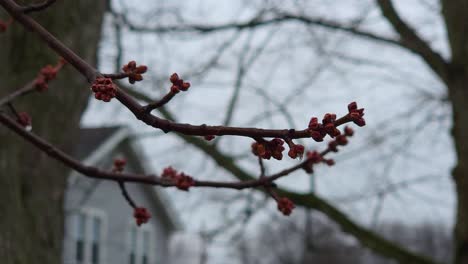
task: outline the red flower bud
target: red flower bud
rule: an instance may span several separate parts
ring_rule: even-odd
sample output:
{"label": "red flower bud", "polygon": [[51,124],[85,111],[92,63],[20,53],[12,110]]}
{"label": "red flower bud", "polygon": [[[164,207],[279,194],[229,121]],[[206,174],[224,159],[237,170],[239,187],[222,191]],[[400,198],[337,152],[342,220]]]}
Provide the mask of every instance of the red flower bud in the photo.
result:
{"label": "red flower bud", "polygon": [[5,22],[1,21],[0,22],[0,33],[2,33],[6,31],[8,26],[7,25]]}
{"label": "red flower bud", "polygon": [[271,155],[274,159],[281,160],[282,160],[283,156],[282,152],[276,151],[271,154]]}
{"label": "red flower bud", "polygon": [[292,202],[292,201],[285,197],[284,197],[277,199],[277,206],[278,210],[282,212],[285,215],[290,215],[295,207],[295,206]]}
{"label": "red flower bud", "polygon": [[190,87],[191,86],[190,83],[186,82],[183,82],[181,86],[180,85],[180,90],[185,91],[187,91]]}
{"label": "red flower bud", "polygon": [[316,117],[312,117],[309,123],[309,129],[314,130],[320,129],[319,128],[320,124],[318,122],[318,118]]}
{"label": "red flower bud", "polygon": [[357,111],[356,111],[354,111],[350,113],[350,116],[352,120],[356,120],[362,117],[361,116]]}
{"label": "red flower bud", "polygon": [[285,144],[283,140],[279,138],[275,138],[270,141],[264,141],[260,143],[255,141],[252,145],[252,153],[257,156],[267,160],[271,158],[272,157],[278,160],[281,160],[283,156],[282,153],[285,148],[281,145]]}
{"label": "red flower bud", "polygon": [[189,176],[184,174],[185,173],[182,173],[177,176],[176,184],[177,188],[181,190],[188,191],[191,186],[194,186],[195,183],[192,177]]}
{"label": "red flower bud", "polygon": [[118,159],[114,159],[114,167],[113,171],[116,172],[121,172],[123,171],[126,164],[126,160],[122,158],[116,158]]}
{"label": "red flower bud", "polygon": [[163,171],[161,177],[164,178],[170,179],[174,179],[176,178],[178,174],[176,170],[169,166],[170,167],[166,167]]}
{"label": "red flower bud", "polygon": [[278,146],[282,146],[284,144],[284,140],[283,140],[279,138],[275,138],[271,140],[271,143]]}
{"label": "red flower bud", "polygon": [[176,84],[179,79],[179,77],[177,73],[173,73],[170,77],[170,82],[174,84]]}
{"label": "red flower bud", "polygon": [[128,69],[133,70],[136,68],[136,62],[134,61],[130,61],[127,65]]}
{"label": "red flower bud", "polygon": [[336,114],[328,113],[326,113],[322,121],[323,124],[333,123],[336,119]]}
{"label": "red flower bud", "polygon": [[363,117],[364,115],[364,108],[358,109],[357,108],[357,104],[354,102],[353,102],[348,105],[349,115],[349,116],[354,123],[361,127],[366,125],[365,121]]}
{"label": "red flower bud", "polygon": [[93,83],[91,87],[91,89],[95,94],[95,98],[99,100],[101,100],[105,102],[109,102],[110,100],[116,96],[116,89],[111,79],[110,78],[98,77]]}
{"label": "red flower bud", "polygon": [[354,132],[355,131],[351,128],[347,126],[344,128],[345,135],[349,137],[353,136]]}
{"label": "red flower bud", "polygon": [[309,160],[313,163],[320,163],[318,162],[322,161],[323,157],[322,156],[319,152],[315,151],[310,151],[308,152],[307,152],[306,156],[308,160]]}
{"label": "red flower bud", "polygon": [[45,79],[42,75],[39,75],[34,81],[34,85],[36,90],[40,92],[43,92],[47,90],[48,89],[48,85],[46,80]]}
{"label": "red flower bud", "polygon": [[48,81],[55,79],[57,74],[57,69],[56,69],[52,66],[51,65],[47,65],[41,69],[40,73],[44,78],[47,82]]}
{"label": "red flower bud", "polygon": [[26,128],[31,126],[32,122],[32,120],[28,113],[24,112],[19,112],[17,118],[17,122],[22,125],[22,126]]}
{"label": "red flower bud", "polygon": [[171,92],[176,94],[180,92],[179,86],[173,85],[171,87]]}
{"label": "red flower bud", "polygon": [[365,120],[362,118],[358,118],[360,119],[354,120],[354,122],[355,124],[361,127],[366,125]]}
{"label": "red flower bud", "polygon": [[348,142],[348,141],[345,135],[340,135],[336,137],[336,140],[337,144],[343,146],[347,144]]}
{"label": "red flower bud", "polygon": [[289,156],[294,159],[298,157],[301,158],[302,158],[304,151],[304,146],[302,145],[293,145],[290,149],[288,153]]}
{"label": "red flower bud", "polygon": [[141,65],[137,67],[135,71],[137,73],[141,74],[146,73],[148,68],[147,67],[146,65]]}
{"label": "red flower bud", "polygon": [[312,131],[314,130],[310,131],[310,134],[313,139],[317,142],[322,142],[324,137],[319,131]]}
{"label": "red flower bud", "polygon": [[124,72],[124,73],[128,74],[129,82],[129,83],[134,84],[135,82],[143,80],[143,78],[142,74],[146,72],[147,70],[147,66],[143,65],[137,66],[135,61],[130,61],[128,64],[123,66],[122,69]]}
{"label": "red flower bud", "polygon": [[335,129],[335,125],[332,123],[328,123],[324,126],[324,130],[329,134],[333,134]]}
{"label": "red flower bud", "polygon": [[208,135],[204,136],[204,139],[208,141],[210,141],[214,139],[216,137],[213,135]]}
{"label": "red flower bud", "polygon": [[324,160],[327,165],[329,166],[333,166],[335,163],[336,162],[332,159],[328,159]]}
{"label": "red flower bud", "polygon": [[151,215],[146,208],[142,207],[137,207],[135,208],[134,209],[134,213],[133,215],[136,221],[136,224],[139,226],[144,223],[147,223],[151,217]]}
{"label": "red flower bud", "polygon": [[348,104],[348,110],[349,112],[353,111],[357,109],[357,103],[355,102],[350,102],[352,103]]}
{"label": "red flower bud", "polygon": [[338,152],[337,145],[338,147],[338,143],[334,140],[332,141],[330,141],[328,145],[328,147],[330,150],[330,151],[334,152]]}

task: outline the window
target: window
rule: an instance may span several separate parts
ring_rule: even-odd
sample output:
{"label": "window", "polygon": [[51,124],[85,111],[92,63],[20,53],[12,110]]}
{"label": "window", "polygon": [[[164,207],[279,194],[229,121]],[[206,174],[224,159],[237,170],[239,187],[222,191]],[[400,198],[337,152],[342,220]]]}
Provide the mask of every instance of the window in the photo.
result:
{"label": "window", "polygon": [[133,221],[132,223],[129,232],[128,256],[129,260],[128,264],[152,264],[153,246],[153,231],[150,226],[144,226],[136,227]]}
{"label": "window", "polygon": [[137,231],[136,227],[133,226],[131,229],[130,234],[130,255],[129,253],[130,260],[129,264],[136,264],[136,259],[137,237]]}
{"label": "window", "polygon": [[99,264],[100,254],[101,235],[102,231],[101,230],[102,224],[102,220],[95,216],[93,217],[92,218],[92,227],[93,233],[92,231],[91,248],[91,263],[94,264]]}
{"label": "window", "polygon": [[140,263],[145,264],[149,264],[150,245],[150,234],[149,230],[143,230],[142,235],[143,237],[142,242],[143,240],[142,251],[142,256],[141,254],[142,262]]}
{"label": "window", "polygon": [[76,214],[75,228],[75,232],[74,236],[75,240],[75,259],[77,264],[102,264],[102,259],[103,235],[104,234],[103,230],[104,220],[103,214],[94,210],[88,209]]}
{"label": "window", "polygon": [[85,228],[85,224],[86,218],[85,220],[85,215],[81,213],[77,215],[76,233],[75,234],[76,239],[75,246],[76,257],[75,257],[77,264],[80,264],[84,262],[84,246]]}

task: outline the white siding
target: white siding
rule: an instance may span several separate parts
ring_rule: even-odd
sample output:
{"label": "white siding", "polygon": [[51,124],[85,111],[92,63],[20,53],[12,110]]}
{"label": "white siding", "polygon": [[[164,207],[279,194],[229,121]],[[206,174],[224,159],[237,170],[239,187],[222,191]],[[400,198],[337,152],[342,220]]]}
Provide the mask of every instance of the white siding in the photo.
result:
{"label": "white siding", "polygon": [[[80,176],[82,177],[76,177],[70,182],[73,182],[66,193],[65,204],[66,218],[65,223],[64,254],[63,258],[65,264],[75,264],[74,223],[74,215],[82,210],[89,210],[99,212],[105,219],[103,243],[103,264],[129,264],[128,238],[130,223],[135,224],[133,218],[133,210],[127,203],[121,193],[117,183],[109,181],[99,181]],[[156,206],[151,197],[142,185],[132,184],[126,184],[127,189],[131,196],[139,206],[146,207],[152,214],[150,221],[146,224],[153,234],[152,243],[153,264],[161,264],[168,263],[168,241],[170,233],[170,228],[162,218],[157,216],[161,209]],[[107,162],[101,163],[99,167],[106,168],[111,168],[111,163],[109,159]],[[129,163],[126,168],[126,171],[132,171],[133,167]]]}

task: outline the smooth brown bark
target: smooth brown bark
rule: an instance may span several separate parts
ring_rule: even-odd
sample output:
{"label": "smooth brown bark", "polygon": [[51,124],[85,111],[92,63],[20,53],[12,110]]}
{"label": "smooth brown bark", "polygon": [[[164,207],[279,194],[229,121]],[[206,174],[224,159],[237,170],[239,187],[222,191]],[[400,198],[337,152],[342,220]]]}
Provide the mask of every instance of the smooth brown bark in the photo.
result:
{"label": "smooth brown bark", "polygon": [[[35,149],[2,126],[0,130],[0,258],[2,263],[61,263],[64,212],[63,211],[63,197],[68,169],[59,165],[44,154]],[[69,66],[59,72],[59,78],[50,85],[51,92],[31,95],[14,102],[14,106],[20,111],[27,111],[33,117],[33,130],[64,149],[69,150],[73,147],[75,135],[78,130],[80,117],[86,105],[89,92],[85,79]],[[89,62],[96,64],[96,54],[105,6],[105,1],[82,0],[78,1],[59,1],[41,13],[30,14]],[[34,78],[40,69],[47,64],[55,64],[59,57],[36,37],[15,22],[6,32],[0,35],[0,63],[0,96],[5,96]]]}

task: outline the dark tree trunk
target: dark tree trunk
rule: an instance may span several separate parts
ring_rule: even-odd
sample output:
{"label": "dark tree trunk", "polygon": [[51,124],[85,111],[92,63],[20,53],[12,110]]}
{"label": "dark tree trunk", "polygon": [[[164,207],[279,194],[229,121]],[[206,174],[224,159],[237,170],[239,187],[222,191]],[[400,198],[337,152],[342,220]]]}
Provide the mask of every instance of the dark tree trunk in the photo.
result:
{"label": "dark tree trunk", "polygon": [[455,185],[457,202],[457,210],[455,227],[454,231],[455,247],[455,255],[454,262],[457,264],[468,264],[468,18],[468,1],[464,0],[441,0],[444,19],[451,51],[451,58],[449,68],[449,76],[447,84],[453,112],[453,125],[452,132],[457,158],[457,162],[455,167],[452,172]]}
{"label": "dark tree trunk", "polygon": [[[61,263],[64,218],[63,205],[64,190],[68,169],[60,165],[0,125],[0,259],[2,263],[13,263],[18,264],[41,263],[56,264]],[[33,117],[33,131],[67,151],[73,147],[79,124],[80,117],[86,105],[89,93],[85,79],[68,66],[59,73],[59,78],[51,84],[47,92],[40,94],[33,94],[14,102],[14,106],[20,111],[27,111]],[[38,14],[32,14],[44,26],[91,64],[95,64],[98,44],[106,1],[81,0],[77,1],[58,1],[50,8]],[[6,95],[34,78],[41,67],[58,62],[58,56],[49,50],[47,46],[39,41],[36,36],[19,25],[14,23],[7,32],[0,34],[0,96]],[[4,11],[1,16],[5,17]]]}
{"label": "dark tree trunk", "polygon": [[454,80],[450,90],[450,94],[452,103],[453,115],[453,126],[452,133],[457,156],[457,163],[452,173],[456,189],[457,205],[456,223],[454,232],[455,246],[455,264],[468,263],[468,73]]}

